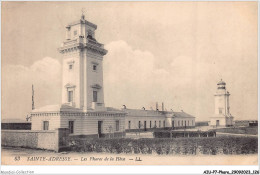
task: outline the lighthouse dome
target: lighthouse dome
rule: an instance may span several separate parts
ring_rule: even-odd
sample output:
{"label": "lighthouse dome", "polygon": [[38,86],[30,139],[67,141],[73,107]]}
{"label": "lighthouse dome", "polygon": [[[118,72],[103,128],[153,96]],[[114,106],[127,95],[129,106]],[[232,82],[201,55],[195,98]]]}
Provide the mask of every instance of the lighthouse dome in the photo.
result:
{"label": "lighthouse dome", "polygon": [[219,85],[226,85],[226,84],[222,79],[216,84]]}

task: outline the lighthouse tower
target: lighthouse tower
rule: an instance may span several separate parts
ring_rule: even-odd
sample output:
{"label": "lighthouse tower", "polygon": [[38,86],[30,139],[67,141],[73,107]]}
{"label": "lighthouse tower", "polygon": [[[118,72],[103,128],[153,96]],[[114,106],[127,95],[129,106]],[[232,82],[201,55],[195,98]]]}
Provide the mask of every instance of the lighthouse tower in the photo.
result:
{"label": "lighthouse tower", "polygon": [[96,40],[95,33],[97,25],[92,23],[85,19],[85,16],[82,14],[81,18],[71,23],[66,26],[66,36],[60,47],[58,49],[62,56],[62,85],[61,89],[62,93],[62,104],[54,105],[49,105],[36,109],[32,110],[32,130],[54,130],[58,128],[68,128],[70,135],[82,137],[97,138],[110,137],[112,133],[114,137],[123,137],[125,134],[125,119],[126,113],[123,111],[117,110],[113,108],[105,107],[104,103],[103,70],[103,58],[108,51],[104,49],[104,45],[100,43]]}
{"label": "lighthouse tower", "polygon": [[62,74],[62,104],[85,111],[93,111],[91,110],[100,111],[105,110],[104,100],[103,85],[103,57],[108,51],[104,49],[104,45],[98,42],[95,38],[95,31],[98,26],[86,20],[85,21],[85,17],[82,13],[81,19],[71,23],[66,26],[66,37],[59,50],[62,55],[63,59]]}
{"label": "lighthouse tower", "polygon": [[229,98],[230,94],[226,89],[226,83],[221,79],[217,84],[217,90],[214,96],[215,96],[215,112],[213,116],[210,120],[210,125],[215,126],[232,126],[233,124],[233,117],[230,112]]}

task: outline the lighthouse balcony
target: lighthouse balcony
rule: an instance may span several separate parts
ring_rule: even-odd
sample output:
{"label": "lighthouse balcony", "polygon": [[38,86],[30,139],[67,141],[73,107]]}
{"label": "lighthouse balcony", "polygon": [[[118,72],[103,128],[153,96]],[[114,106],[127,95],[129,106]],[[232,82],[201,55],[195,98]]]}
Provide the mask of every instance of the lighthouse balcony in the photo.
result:
{"label": "lighthouse balcony", "polygon": [[82,36],[78,36],[80,37],[75,39],[64,41],[61,46],[61,47],[65,47],[70,46],[82,44],[90,44],[100,48],[104,48],[104,44],[102,44],[91,38],[85,38]]}

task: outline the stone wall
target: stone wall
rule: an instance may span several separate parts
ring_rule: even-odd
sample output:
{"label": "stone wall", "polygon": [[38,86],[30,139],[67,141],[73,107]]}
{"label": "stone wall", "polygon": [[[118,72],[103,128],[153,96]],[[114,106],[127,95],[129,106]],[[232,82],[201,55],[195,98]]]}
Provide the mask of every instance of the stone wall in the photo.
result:
{"label": "stone wall", "polygon": [[68,141],[69,130],[66,128],[60,128],[58,129],[45,131],[19,130],[2,130],[1,133],[1,142],[2,146],[22,147],[33,148],[45,149],[49,150],[60,151],[60,149],[65,149],[63,148],[68,147]]}

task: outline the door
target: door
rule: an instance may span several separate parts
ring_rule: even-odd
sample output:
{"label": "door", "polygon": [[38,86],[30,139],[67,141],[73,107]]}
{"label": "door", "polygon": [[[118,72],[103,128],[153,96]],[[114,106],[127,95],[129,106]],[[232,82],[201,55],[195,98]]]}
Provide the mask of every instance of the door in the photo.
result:
{"label": "door", "polygon": [[73,134],[74,132],[74,121],[69,121],[69,128],[70,134]]}
{"label": "door", "polygon": [[146,121],[144,121],[144,130],[146,131],[147,130],[146,127]]}
{"label": "door", "polygon": [[103,137],[102,131],[102,127],[103,123],[102,121],[98,121],[98,136],[99,138]]}
{"label": "door", "polygon": [[216,126],[219,126],[219,120],[216,120]]}

